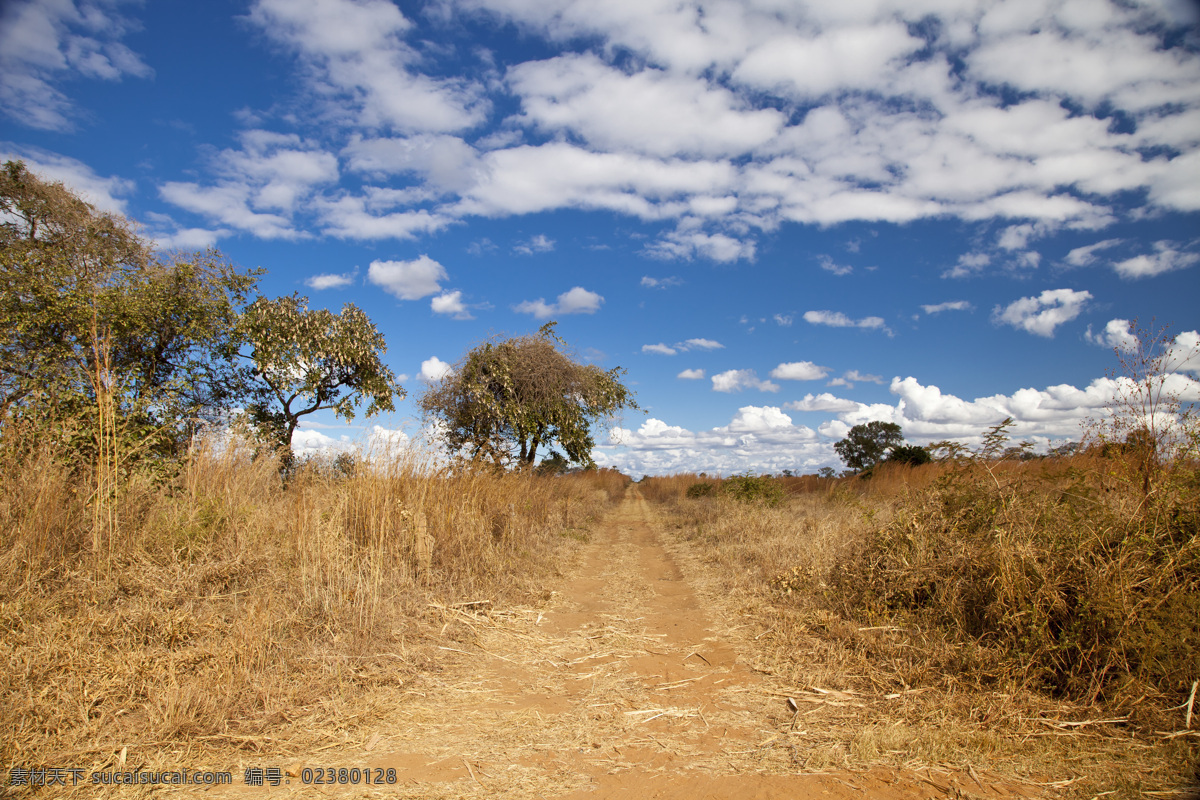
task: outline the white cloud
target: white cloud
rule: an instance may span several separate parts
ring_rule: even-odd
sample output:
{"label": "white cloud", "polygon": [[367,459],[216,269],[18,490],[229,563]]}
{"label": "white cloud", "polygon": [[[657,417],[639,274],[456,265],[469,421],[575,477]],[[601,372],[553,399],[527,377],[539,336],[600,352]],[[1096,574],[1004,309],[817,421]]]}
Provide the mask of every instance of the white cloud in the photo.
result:
{"label": "white cloud", "polygon": [[711,234],[694,229],[694,225],[686,228],[666,233],[657,241],[646,246],[645,252],[652,257],[666,259],[682,259],[689,260],[696,256],[702,256],[723,263],[734,262],[744,259],[750,261],[754,260],[757,246],[753,241],[740,239],[721,233]]}
{"label": "white cloud", "polygon": [[883,383],[882,376],[864,373],[854,370],[850,370],[843,375],[844,379],[848,381],[857,382],[867,382],[879,384]]}
{"label": "white cloud", "polygon": [[167,182],[160,186],[159,195],[168,202],[234,229],[245,231],[265,239],[299,239],[308,236],[293,225],[292,219],[295,212],[307,207],[319,187],[335,183],[339,176],[337,158],[295,135],[256,129],[240,133],[242,148],[224,150],[209,159],[213,172],[219,177],[214,186],[191,182]]}
{"label": "white cloud", "polygon": [[819,255],[818,260],[820,268],[837,276],[844,276],[853,273],[853,267],[848,265],[838,265],[829,255]]}
{"label": "white cloud", "polygon": [[1122,278],[1131,279],[1150,277],[1191,266],[1200,260],[1200,254],[1179,251],[1175,243],[1168,241],[1159,241],[1154,244],[1155,252],[1149,255],[1141,255],[1113,264],[1114,269]]}
{"label": "white cloud", "polygon": [[535,253],[540,253],[553,251],[555,246],[555,241],[542,234],[538,234],[527,241],[514,245],[514,252],[525,255],[531,255]]}
{"label": "white cloud", "polygon": [[21,147],[6,142],[0,144],[0,161],[24,161],[29,171],[50,182],[61,182],[86,201],[102,211],[120,214],[126,211],[126,201],[122,196],[132,194],[135,189],[134,181],[111,176],[106,178],[99,175],[90,167],[79,160],[37,148]]}
{"label": "white cloud", "polygon": [[974,307],[967,301],[959,300],[961,301],[949,301],[938,304],[924,305],[920,306],[927,315],[937,314],[943,311],[953,311],[970,310]]}
{"label": "white cloud", "polygon": [[1132,332],[1132,324],[1130,320],[1122,319],[1113,319],[1107,323],[1103,332],[1094,334],[1089,324],[1084,339],[1094,344],[1127,352],[1136,350],[1138,342],[1136,335]]}
{"label": "white cloud", "polygon": [[697,380],[705,378],[705,370],[701,369],[686,369],[677,374],[677,378],[688,380]]}
{"label": "white cloud", "polygon": [[435,313],[449,316],[458,320],[467,320],[474,319],[466,305],[463,303],[461,291],[456,290],[440,294],[431,299],[431,310]]}
{"label": "white cloud", "polygon": [[374,261],[370,264],[368,272],[368,281],[402,300],[416,300],[442,291],[439,282],[447,278],[447,273],[441,264],[424,254],[416,259],[408,261]]}
{"label": "white cloud", "polygon": [[683,281],[679,278],[674,276],[663,278],[655,278],[648,276],[643,276],[640,282],[640,285],[647,288],[658,288],[663,289],[675,286],[682,285]]}
{"label": "white cloud", "polygon": [[717,341],[703,338],[691,338],[677,346],[684,350],[696,349],[707,350],[723,349],[724,345]]}
{"label": "white cloud", "polygon": [[890,331],[881,317],[871,316],[856,320],[852,319],[843,313],[825,310],[813,310],[804,313],[803,317],[809,324],[836,327],[852,327],[875,330],[882,330],[890,334]]}
{"label": "white cloud", "polygon": [[403,39],[413,26],[393,3],[382,0],[258,0],[251,7],[249,19],[273,39],[288,46],[300,56],[301,73],[310,83],[312,93],[328,107],[328,112],[369,129],[384,128],[407,132],[449,132],[468,128],[482,121],[489,107],[476,83],[456,78],[434,78],[409,69],[417,65],[421,56]]}
{"label": "white cloud", "polygon": [[662,343],[647,345],[643,345],[641,349],[643,353],[654,353],[662,355],[675,355],[678,351],[674,348]]}
{"label": "white cloud", "polygon": [[1121,244],[1124,240],[1120,239],[1107,239],[1093,244],[1072,249],[1064,259],[1066,264],[1075,267],[1082,267],[1091,265],[1097,260],[1096,251],[1107,249]]}
{"label": "white cloud", "polygon": [[941,276],[945,278],[963,278],[977,274],[992,262],[989,254],[976,252],[961,255],[954,267],[944,271]]}
{"label": "white cloud", "polygon": [[422,361],[419,376],[422,380],[433,382],[439,380],[446,375],[453,372],[451,365],[442,361],[437,356],[432,356],[428,359]]}
{"label": "white cloud", "polygon": [[992,316],[994,322],[1007,324],[1033,334],[1049,338],[1053,336],[1055,328],[1078,317],[1086,304],[1092,297],[1090,292],[1065,289],[1043,291],[1039,296],[1022,298],[1003,308],[996,306]]}
{"label": "white cloud", "polygon": [[841,412],[857,410],[861,404],[852,400],[839,398],[829,393],[823,393],[816,395],[809,393],[801,401],[792,401],[784,404],[783,408],[789,410],[808,412],[830,411]]}
{"label": "white cloud", "polygon": [[430,198],[468,188],[472,184],[478,165],[478,152],[459,137],[443,134],[419,134],[405,137],[388,137],[366,138],[356,135],[341,152],[351,170],[377,176],[412,173],[422,177]]}
{"label": "white cloud", "polygon": [[730,370],[711,376],[713,391],[729,393],[742,391],[744,389],[756,389],[760,391],[777,392],[781,388],[777,384],[759,379],[754,370],[745,369],[741,370]]}
{"label": "white cloud", "polygon": [[790,315],[775,314],[773,318],[776,323],[782,327],[790,327],[793,322],[793,317]]}
{"label": "white cloud", "polygon": [[337,288],[344,288],[352,285],[357,277],[358,269],[347,273],[327,273],[311,276],[305,280],[305,284],[311,288],[318,291]]}
{"label": "white cloud", "polygon": [[577,286],[558,296],[557,301],[549,305],[542,297],[535,301],[524,301],[513,308],[517,313],[528,313],[542,320],[553,316],[577,313],[592,314],[599,310],[600,305],[604,302],[604,298],[599,294]]}
{"label": "white cloud", "polygon": [[631,73],[611,67],[592,54],[569,54],[542,61],[527,62],[509,69],[507,79],[515,94],[521,98],[523,122],[552,133],[569,131],[599,149],[636,152],[660,157],[687,156],[724,156],[752,151],[774,137],[786,121],[784,114],[772,108],[754,109],[735,93],[697,77],[647,67]]}
{"label": "white cloud", "polygon": [[770,377],[781,380],[817,380],[825,378],[828,374],[828,368],[819,366],[809,361],[782,363],[770,372]]}
{"label": "white cloud", "polygon": [[0,6],[0,110],[18,123],[41,130],[70,131],[77,113],[73,102],[59,87],[60,82],[76,77],[115,81],[125,76],[149,78],[155,73],[121,39],[138,26],[117,12],[116,4],[77,3],[72,0],[12,0]]}

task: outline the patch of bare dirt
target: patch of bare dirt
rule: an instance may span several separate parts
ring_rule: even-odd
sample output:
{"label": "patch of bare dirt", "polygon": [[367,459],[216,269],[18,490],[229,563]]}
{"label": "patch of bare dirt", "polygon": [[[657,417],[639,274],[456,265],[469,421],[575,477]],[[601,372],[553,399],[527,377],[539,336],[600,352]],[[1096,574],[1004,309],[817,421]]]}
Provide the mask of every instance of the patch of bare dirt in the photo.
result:
{"label": "patch of bare dirt", "polygon": [[[811,762],[825,740],[817,734],[823,711],[860,702],[854,693],[816,687],[790,687],[751,668],[737,625],[723,624],[690,583],[655,526],[648,507],[633,488],[621,507],[593,535],[576,567],[543,609],[498,609],[485,602],[433,609],[444,617],[449,667],[399,696],[391,721],[361,742],[338,742],[300,762],[278,765],[288,770],[282,786],[225,790],[228,795],[314,793],[304,782],[322,768],[370,769],[373,777],[393,771],[395,784],[337,783],[320,787],[329,796],[438,798],[487,797],[600,799],[814,798],[841,800],[865,796],[895,800],[943,797],[1037,797],[1039,788],[975,769],[878,767],[862,772],[822,770]],[[271,766],[270,760],[247,756],[247,765]]]}

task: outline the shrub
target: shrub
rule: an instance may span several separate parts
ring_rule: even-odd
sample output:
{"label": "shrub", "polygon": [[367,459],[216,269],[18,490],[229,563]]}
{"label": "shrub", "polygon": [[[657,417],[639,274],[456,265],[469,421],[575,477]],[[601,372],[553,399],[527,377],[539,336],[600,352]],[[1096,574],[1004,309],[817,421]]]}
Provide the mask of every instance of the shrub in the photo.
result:
{"label": "shrub", "polygon": [[743,502],[760,502],[770,506],[778,505],[787,496],[783,486],[772,478],[765,476],[741,475],[733,475],[724,482],[722,486],[723,493],[732,499]]}
{"label": "shrub", "polygon": [[713,496],[716,492],[717,485],[710,482],[697,482],[688,487],[686,491],[686,497],[694,499]]}

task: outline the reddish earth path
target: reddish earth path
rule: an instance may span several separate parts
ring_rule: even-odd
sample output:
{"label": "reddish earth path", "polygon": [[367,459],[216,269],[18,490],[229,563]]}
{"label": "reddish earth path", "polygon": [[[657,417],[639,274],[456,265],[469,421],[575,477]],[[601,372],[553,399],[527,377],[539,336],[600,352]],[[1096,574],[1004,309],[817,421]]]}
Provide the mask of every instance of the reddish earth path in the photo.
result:
{"label": "reddish earth path", "polygon": [[[677,798],[681,800],[808,798],[827,800],[868,797],[892,800],[950,797],[1033,797],[1028,785],[1007,785],[989,773],[957,774],[942,770],[899,771],[892,768],[816,773],[807,769],[810,730],[820,715],[799,720],[787,706],[787,698],[811,687],[790,687],[744,666],[736,630],[721,630],[681,571],[636,488],[592,536],[579,561],[545,609],[491,609],[486,603],[443,610],[448,632],[456,636],[449,667],[406,697],[388,722],[361,744],[322,753],[301,765],[395,769],[395,785],[324,787],[322,794],[358,797],[456,798],[461,797],[565,798],[575,800]],[[245,790],[257,796],[315,792],[295,776],[287,788]]]}

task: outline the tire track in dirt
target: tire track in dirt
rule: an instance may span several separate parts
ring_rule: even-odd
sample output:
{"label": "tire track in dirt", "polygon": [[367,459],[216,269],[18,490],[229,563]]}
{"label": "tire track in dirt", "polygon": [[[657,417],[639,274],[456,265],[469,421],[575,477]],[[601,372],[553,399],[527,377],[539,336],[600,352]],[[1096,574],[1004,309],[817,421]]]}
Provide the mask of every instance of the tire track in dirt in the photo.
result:
{"label": "tire track in dirt", "polygon": [[[735,631],[719,629],[665,545],[647,505],[635,487],[586,544],[579,564],[559,587],[547,609],[491,609],[485,603],[440,609],[448,627],[460,626],[462,643],[444,648],[452,659],[444,672],[426,679],[370,741],[353,748],[340,747],[296,766],[395,769],[397,783],[384,786],[325,786],[320,791],[331,796],[441,798],[482,797],[599,799],[816,798],[838,800],[868,796],[891,800],[943,797],[1008,797],[1029,795],[985,778],[876,769],[868,772],[805,773],[805,737],[785,704],[786,688],[746,667],[739,657]],[[291,776],[285,791],[315,792]]]}

